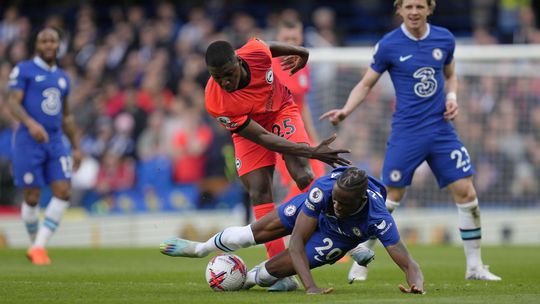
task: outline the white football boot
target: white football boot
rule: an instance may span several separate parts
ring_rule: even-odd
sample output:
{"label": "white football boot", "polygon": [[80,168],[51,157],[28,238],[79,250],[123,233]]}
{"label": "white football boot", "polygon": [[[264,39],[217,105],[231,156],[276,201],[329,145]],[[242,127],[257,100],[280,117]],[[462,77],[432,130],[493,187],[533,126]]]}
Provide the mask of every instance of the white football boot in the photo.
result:
{"label": "white football boot", "polygon": [[482,265],[480,266],[475,268],[467,269],[465,276],[466,281],[467,280],[477,280],[494,281],[498,281],[502,280],[502,278],[494,274],[489,271],[489,266],[487,265]]}

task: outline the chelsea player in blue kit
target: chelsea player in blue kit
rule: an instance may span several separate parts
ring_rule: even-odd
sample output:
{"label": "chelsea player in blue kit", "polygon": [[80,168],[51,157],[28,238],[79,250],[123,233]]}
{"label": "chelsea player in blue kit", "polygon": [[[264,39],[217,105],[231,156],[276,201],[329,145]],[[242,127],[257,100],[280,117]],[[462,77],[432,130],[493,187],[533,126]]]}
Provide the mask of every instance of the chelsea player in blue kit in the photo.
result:
{"label": "chelsea player in blue kit", "polygon": [[[67,99],[70,89],[70,83],[68,75],[56,65],[56,56],[60,42],[59,32],[52,28],[46,28],[38,32],[35,43],[36,55],[33,59],[19,63],[13,69],[10,75],[8,102],[12,113],[21,123],[14,136],[13,145],[13,168],[16,185],[23,188],[24,200],[21,207],[21,215],[31,239],[32,243],[27,253],[28,258],[36,265],[45,265],[51,262],[45,249],[46,244],[56,229],[65,211],[69,207],[70,191],[70,178],[73,170],[79,167],[81,157],[75,132],[74,118],[70,115]],[[47,184],[51,186],[53,196],[46,209],[43,224],[39,227],[39,211],[40,189]],[[69,140],[69,144],[64,136],[64,131]]]}
{"label": "chelsea player in blue kit", "polygon": [[287,278],[292,275],[298,274],[308,294],[330,293],[333,288],[318,288],[314,281],[310,269],[334,263],[342,257],[350,250],[353,258],[359,264],[366,265],[373,259],[374,253],[369,249],[356,246],[374,236],[380,240],[393,260],[405,273],[409,287],[399,286],[401,291],[407,293],[423,293],[424,278],[418,264],[414,261],[400,238],[395,222],[385,206],[386,191],[384,186],[374,178],[368,176],[366,172],[355,167],[339,167],[327,175],[317,179],[307,192],[296,196],[253,224],[241,227],[228,227],[205,242],[195,242],[178,238],[169,239],[160,244],[161,253],[172,256],[193,257],[204,257],[217,250],[228,252],[266,242],[291,234],[289,248],[271,259],[260,264],[249,272],[244,288],[249,288],[255,285],[269,287],[281,278]]}
{"label": "chelsea player in blue kit", "polygon": [[[466,279],[489,280],[502,280],[490,272],[482,262],[480,244],[481,235],[480,212],[478,201],[472,179],[474,172],[467,150],[460,141],[451,122],[459,114],[456,93],[458,84],[453,55],[455,47],[455,39],[447,29],[427,24],[427,17],[432,14],[436,4],[436,0],[395,0],[394,5],[403,21],[401,26],[383,37],[375,47],[373,61],[362,79],[352,90],[344,107],[330,111],[322,115],[321,119],[327,118],[335,125],[346,118],[357,107],[361,104],[371,89],[385,71],[389,71],[396,93],[396,109],[392,121],[392,130],[387,146],[382,175],[382,180],[388,191],[386,206],[391,213],[399,205],[412,178],[415,170],[422,162],[426,161],[436,177],[440,188],[448,187],[458,208],[459,227],[466,257]],[[349,274],[349,280],[365,280],[367,276],[367,268],[353,265]],[[372,247],[375,241],[368,241],[367,246]]]}

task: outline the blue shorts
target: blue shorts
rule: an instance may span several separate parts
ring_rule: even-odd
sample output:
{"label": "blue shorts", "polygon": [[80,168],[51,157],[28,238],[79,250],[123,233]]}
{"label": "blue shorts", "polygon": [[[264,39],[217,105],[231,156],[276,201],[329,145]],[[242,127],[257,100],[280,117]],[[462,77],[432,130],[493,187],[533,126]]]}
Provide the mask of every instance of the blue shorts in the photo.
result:
{"label": "blue shorts", "polygon": [[38,143],[25,133],[17,132],[13,141],[13,169],[15,180],[17,186],[26,188],[41,187],[51,183],[51,182],[61,180],[70,180],[72,171],[72,164],[71,149],[66,138],[62,136],[51,137],[48,143]]}
{"label": "blue shorts", "polygon": [[382,181],[387,186],[400,188],[410,185],[416,168],[424,161],[428,163],[437,180],[439,187],[443,188],[455,181],[473,175],[475,171],[472,165],[468,152],[453,129],[446,129],[435,132],[428,136],[420,136],[414,137],[406,136],[402,137],[394,134],[391,135],[388,141],[382,174]]}
{"label": "blue shorts", "polygon": [[[358,244],[357,240],[349,239],[343,236],[323,231],[321,231],[319,225],[306,244],[304,249],[311,269],[327,264],[332,264],[339,260],[350,250],[357,246]],[[284,227],[292,233],[296,219],[302,208],[305,196],[299,195],[278,207],[278,214]]]}

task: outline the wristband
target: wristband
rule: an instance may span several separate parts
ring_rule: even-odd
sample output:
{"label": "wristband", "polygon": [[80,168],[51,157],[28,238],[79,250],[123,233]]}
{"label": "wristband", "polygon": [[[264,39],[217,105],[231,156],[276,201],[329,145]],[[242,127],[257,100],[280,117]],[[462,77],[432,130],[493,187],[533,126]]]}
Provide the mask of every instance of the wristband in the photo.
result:
{"label": "wristband", "polygon": [[446,99],[448,100],[452,99],[450,100],[457,100],[457,94],[454,92],[448,92],[446,95]]}

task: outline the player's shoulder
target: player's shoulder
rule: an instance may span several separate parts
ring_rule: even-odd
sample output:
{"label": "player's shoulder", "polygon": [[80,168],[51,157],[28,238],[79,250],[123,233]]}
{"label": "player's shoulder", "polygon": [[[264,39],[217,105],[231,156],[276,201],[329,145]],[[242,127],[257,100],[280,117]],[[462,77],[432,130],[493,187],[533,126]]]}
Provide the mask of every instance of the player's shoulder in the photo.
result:
{"label": "player's shoulder", "polygon": [[379,45],[385,46],[394,42],[399,39],[403,37],[402,31],[400,27],[397,28],[385,34],[378,42]]}
{"label": "player's shoulder", "polygon": [[447,38],[448,39],[455,40],[455,37],[452,32],[448,29],[444,27],[430,24],[430,28],[431,34],[432,32],[435,37]]}
{"label": "player's shoulder", "polygon": [[249,63],[253,63],[251,61],[263,60],[266,63],[271,64],[271,58],[272,58],[270,50],[267,44],[262,40],[258,38],[254,37],[249,40],[246,44],[237,50],[236,49],[236,54]]}

